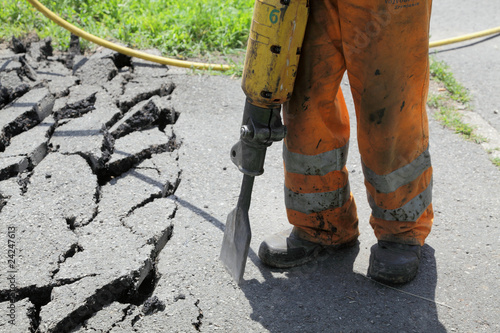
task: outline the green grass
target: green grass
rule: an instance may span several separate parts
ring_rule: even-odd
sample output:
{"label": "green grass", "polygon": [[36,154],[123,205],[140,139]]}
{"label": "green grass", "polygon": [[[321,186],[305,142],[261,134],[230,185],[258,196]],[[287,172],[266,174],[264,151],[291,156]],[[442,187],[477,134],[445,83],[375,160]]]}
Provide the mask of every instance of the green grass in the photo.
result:
{"label": "green grass", "polygon": [[[429,94],[428,100],[427,104],[436,110],[433,115],[435,119],[439,121],[444,126],[453,130],[466,139],[478,143],[487,142],[486,138],[474,132],[474,127],[467,124],[463,121],[462,115],[458,110],[458,105],[462,108],[470,107],[470,95],[464,86],[461,85],[454,77],[448,66],[442,61],[438,61],[430,56],[430,65],[431,79],[442,83],[447,92],[436,94]],[[490,157],[491,162],[500,169],[500,157]],[[500,150],[500,149],[499,147],[487,150],[488,155]]]}
{"label": "green grass", "polygon": [[443,106],[444,106],[446,100],[446,96],[438,94],[430,94],[428,98],[427,104],[431,107],[437,109]]}
{"label": "green grass", "polygon": [[[90,33],[105,39],[117,41],[137,49],[155,48],[170,56],[187,57],[209,56],[213,53],[225,55],[233,53],[245,48],[252,15],[254,0],[74,0],[45,1],[41,3],[69,22]],[[2,11],[0,11],[0,40],[8,40],[13,36],[21,36],[33,31],[42,38],[49,36],[53,38],[53,46],[64,51],[69,45],[69,32],[60,27],[46,18],[25,1],[2,1]],[[82,41],[84,47],[95,47],[87,42]]]}
{"label": "green grass", "polygon": [[456,133],[461,135],[468,140],[478,143],[484,142],[487,140],[481,136],[474,133],[474,127],[467,124],[463,121],[462,116],[455,107],[447,105],[442,104],[438,104],[436,113],[434,114],[434,118],[444,125],[446,127],[452,129]]}
{"label": "green grass", "polygon": [[430,74],[432,79],[443,84],[447,92],[442,94],[431,94],[429,95],[427,104],[436,110],[433,117],[446,127],[452,129],[456,133],[461,135],[468,140],[478,143],[485,142],[485,138],[474,133],[474,128],[463,121],[463,117],[459,112],[457,108],[457,102],[467,108],[470,100],[470,95],[466,88],[457,81],[454,77],[448,66],[442,61],[438,61],[430,56]]}
{"label": "green grass", "polygon": [[492,158],[491,160],[495,166],[496,165],[499,169],[500,167],[500,157],[495,157],[497,158]]}
{"label": "green grass", "polygon": [[470,96],[466,88],[462,86],[459,82],[457,82],[449,68],[443,61],[437,61],[434,57],[430,57],[430,74],[433,79],[444,84],[445,87],[449,92],[452,99],[465,104],[470,101]]}
{"label": "green grass", "polygon": [[[491,162],[500,169],[500,157],[490,157]],[[485,151],[489,154],[493,154],[492,155],[497,152],[500,151],[500,147],[497,147],[492,149],[488,149]]]}

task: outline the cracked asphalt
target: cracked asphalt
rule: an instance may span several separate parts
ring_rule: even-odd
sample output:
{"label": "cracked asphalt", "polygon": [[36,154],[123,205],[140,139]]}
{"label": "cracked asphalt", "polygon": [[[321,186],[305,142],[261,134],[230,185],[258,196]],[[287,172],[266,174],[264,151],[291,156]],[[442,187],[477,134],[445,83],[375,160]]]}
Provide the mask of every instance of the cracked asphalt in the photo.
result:
{"label": "cracked asphalt", "polygon": [[[263,237],[287,227],[283,199],[281,148],[277,143],[269,148],[264,174],[256,179],[250,216],[253,238],[243,283],[237,287],[218,259],[226,218],[236,203],[242,176],[230,162],[229,151],[238,138],[244,100],[239,81],[225,76],[208,76],[128,58],[103,49],[88,57],[73,53],[50,55],[49,41],[34,42],[25,50],[0,49],[0,249],[0,332],[425,332],[499,332],[498,307],[499,302],[500,173],[481,146],[467,142],[431,119],[431,149],[434,171],[434,204],[437,219],[423,251],[422,267],[415,281],[393,289],[366,278],[370,246],[377,241],[367,222],[369,214],[356,140],[352,139],[348,164],[351,177],[351,189],[357,199],[361,233],[359,245],[320,257],[309,265],[288,270],[269,269],[261,264],[255,254]],[[352,111],[348,82],[341,84]],[[352,138],[356,137],[353,113]]]}
{"label": "cracked asphalt", "polygon": [[[157,269],[158,256],[171,236],[177,204],[170,198],[179,185],[181,170],[178,163],[178,149],[181,144],[173,130],[179,114],[174,108],[171,94],[175,87],[165,66],[155,66],[133,59],[121,59],[120,55],[105,50],[88,57],[78,55],[52,56],[49,40],[32,43],[26,53],[15,54],[5,50],[1,62],[2,88],[0,122],[1,129],[0,190],[1,207],[0,222],[2,229],[1,243],[5,253],[0,288],[2,307],[6,309],[5,301],[20,300],[15,308],[15,327],[3,321],[0,327],[6,330],[52,332],[71,331],[116,301],[128,305],[117,311],[129,310],[140,305],[145,314],[154,313],[154,306],[164,309],[164,302],[158,299],[151,304],[151,295],[160,276]],[[91,324],[84,324],[81,330],[92,330]]]}

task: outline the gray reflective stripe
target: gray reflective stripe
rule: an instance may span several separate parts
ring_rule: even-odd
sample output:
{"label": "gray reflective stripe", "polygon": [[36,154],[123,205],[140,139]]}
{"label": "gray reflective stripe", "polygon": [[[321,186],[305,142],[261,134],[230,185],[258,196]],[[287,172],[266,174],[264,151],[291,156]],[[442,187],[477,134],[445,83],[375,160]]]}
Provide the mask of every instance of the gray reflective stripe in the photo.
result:
{"label": "gray reflective stripe", "polygon": [[346,163],[349,143],[348,142],[345,146],[316,155],[307,155],[291,152],[288,150],[285,144],[283,144],[283,158],[285,163],[285,167],[288,172],[306,175],[318,175],[322,176],[334,171],[342,170]]}
{"label": "gray reflective stripe", "polygon": [[388,193],[393,192],[398,188],[409,183],[414,180],[419,176],[427,169],[431,166],[431,162],[429,150],[428,149],[410,163],[386,175],[377,175],[362,162],[362,166],[365,178],[368,182],[374,186],[376,190],[382,193]]}
{"label": "gray reflective stripe", "polygon": [[375,202],[372,196],[368,193],[368,200],[370,205],[372,209],[372,215],[377,218],[390,221],[410,221],[415,222],[423,213],[432,201],[432,178],[429,186],[422,192],[403,206],[399,208],[391,210],[385,209],[380,208]]}
{"label": "gray reflective stripe", "polygon": [[285,187],[285,202],[286,208],[298,211],[307,214],[324,211],[324,210],[337,208],[342,206],[346,203],[350,196],[350,188],[349,183],[346,186],[337,190],[329,192],[313,193],[297,193],[292,191]]}

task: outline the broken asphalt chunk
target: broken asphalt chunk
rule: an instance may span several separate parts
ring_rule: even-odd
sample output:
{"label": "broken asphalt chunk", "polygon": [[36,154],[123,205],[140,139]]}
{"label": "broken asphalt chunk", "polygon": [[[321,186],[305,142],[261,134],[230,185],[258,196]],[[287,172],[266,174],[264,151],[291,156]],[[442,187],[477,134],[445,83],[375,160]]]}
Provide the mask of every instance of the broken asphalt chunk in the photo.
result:
{"label": "broken asphalt chunk", "polygon": [[32,43],[27,51],[27,54],[30,59],[30,63],[34,62],[33,61],[37,63],[47,59],[48,56],[52,56],[53,54],[53,48],[51,44],[51,40],[52,41],[50,37],[47,37],[42,40],[38,42],[34,42]]}
{"label": "broken asphalt chunk", "polygon": [[133,131],[149,128],[154,123],[159,122],[157,123],[171,124],[175,122],[177,116],[171,105],[166,97],[153,96],[147,100],[139,102],[126,113],[127,114],[108,130],[115,139],[125,136]]}
{"label": "broken asphalt chunk", "polygon": [[32,331],[33,326],[32,325],[35,309],[35,307],[27,298],[16,302],[12,302],[8,301],[0,303],[0,331],[5,332],[28,332]]}
{"label": "broken asphalt chunk", "polygon": [[113,79],[117,74],[118,70],[112,58],[110,57],[101,57],[97,54],[94,54],[81,66],[74,72],[74,75],[80,78],[82,84],[93,85],[105,86],[107,82]]}
{"label": "broken asphalt chunk", "polygon": [[54,116],[56,120],[68,118],[75,118],[93,110],[94,110],[94,104],[96,100],[96,94],[100,91],[102,91],[100,87],[85,85],[78,85],[70,88],[68,96],[56,99],[54,106]]}
{"label": "broken asphalt chunk", "polygon": [[180,181],[179,178],[180,170],[177,161],[177,151],[157,154],[139,164],[134,168],[116,178],[112,179],[106,184],[101,187],[101,199],[99,203],[99,208],[100,214],[97,216],[95,221],[106,220],[112,216],[117,217],[121,219],[137,209],[158,198],[165,197],[172,194]]}
{"label": "broken asphalt chunk", "polygon": [[126,112],[135,105],[140,102],[146,100],[155,95],[161,96],[166,96],[171,94],[175,87],[175,84],[170,79],[160,78],[150,78],[140,77],[142,78],[131,79],[126,85],[123,94],[118,99],[118,106],[122,112]]}
{"label": "broken asphalt chunk", "polygon": [[96,95],[95,109],[87,113],[80,118],[72,119],[66,123],[60,126],[54,131],[49,144],[51,149],[59,152],[63,154],[78,154],[85,157],[95,172],[104,166],[104,164],[109,158],[112,148],[112,142],[107,142],[112,139],[105,129],[108,124],[114,121],[121,114],[116,106],[108,101],[109,97],[106,93],[102,92]]}
{"label": "broken asphalt chunk", "polygon": [[0,111],[0,126],[1,130],[0,135],[0,151],[4,151],[6,146],[9,144],[11,138],[35,126],[48,116],[52,111],[54,104],[54,98],[47,88],[41,88],[39,89],[33,89]]}
{"label": "broken asphalt chunk", "polygon": [[115,139],[113,153],[110,159],[106,165],[107,172],[114,177],[118,176],[122,174],[145,159],[150,158],[153,154],[157,154],[173,150],[173,132],[169,135],[158,130],[158,128],[153,128],[143,131],[137,131],[116,140]]}
{"label": "broken asphalt chunk", "polygon": [[0,153],[0,180],[12,177],[27,169],[36,166],[47,155],[47,146],[50,134],[52,132],[55,125],[55,120],[50,116],[46,118],[37,126],[16,136],[11,139],[10,145],[6,147],[5,151]]}

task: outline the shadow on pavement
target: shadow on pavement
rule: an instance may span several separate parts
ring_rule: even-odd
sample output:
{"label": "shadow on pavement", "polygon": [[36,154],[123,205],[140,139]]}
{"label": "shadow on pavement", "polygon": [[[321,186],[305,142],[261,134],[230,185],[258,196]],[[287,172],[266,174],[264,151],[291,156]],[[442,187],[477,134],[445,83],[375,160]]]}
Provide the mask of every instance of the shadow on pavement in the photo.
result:
{"label": "shadow on pavement", "polygon": [[[240,286],[253,309],[251,319],[259,323],[270,332],[428,332],[439,333],[447,331],[438,319],[437,306],[448,306],[435,302],[435,291],[437,283],[437,269],[434,249],[427,244],[423,246],[420,270],[414,281],[399,287],[389,287],[368,278],[363,274],[354,271],[353,266],[359,251],[359,241],[354,247],[340,250],[322,256],[310,264],[286,270],[273,269],[263,265],[255,252],[250,249],[249,258],[259,269],[265,281],[262,283],[255,279],[243,281]],[[175,195],[168,197],[198,215],[223,232],[226,226],[219,220],[204,210]]]}
{"label": "shadow on pavement", "polygon": [[[423,258],[419,275],[414,281],[402,287],[391,288],[373,281],[362,274],[353,271],[353,264],[359,252],[359,244],[352,248],[340,250],[334,253],[320,257],[317,261],[307,265],[287,270],[274,270],[264,266],[255,258],[250,258],[255,262],[265,278],[265,282],[261,283],[256,280],[243,281],[241,287],[253,308],[252,319],[261,323],[263,327],[272,332],[446,332],[445,327],[439,322],[436,306],[445,306],[434,303],[434,299],[437,277],[434,249],[426,244],[423,249]],[[285,272],[285,277],[281,274],[272,274]]]}
{"label": "shadow on pavement", "polygon": [[[255,252],[250,249],[249,258],[258,268],[266,281],[262,283],[256,280],[244,280],[240,286],[253,309],[251,319],[259,323],[270,332],[428,332],[439,333],[447,331],[438,319],[437,306],[449,306],[435,302],[435,291],[437,283],[437,268],[433,248],[426,244],[423,248],[420,270],[415,280],[403,286],[392,287],[376,282],[353,270],[353,265],[359,252],[359,242],[355,247],[339,250],[320,257],[312,263],[287,270],[273,269],[263,265]],[[222,231],[225,227],[223,223],[202,209],[174,195],[172,199],[205,219]]]}

